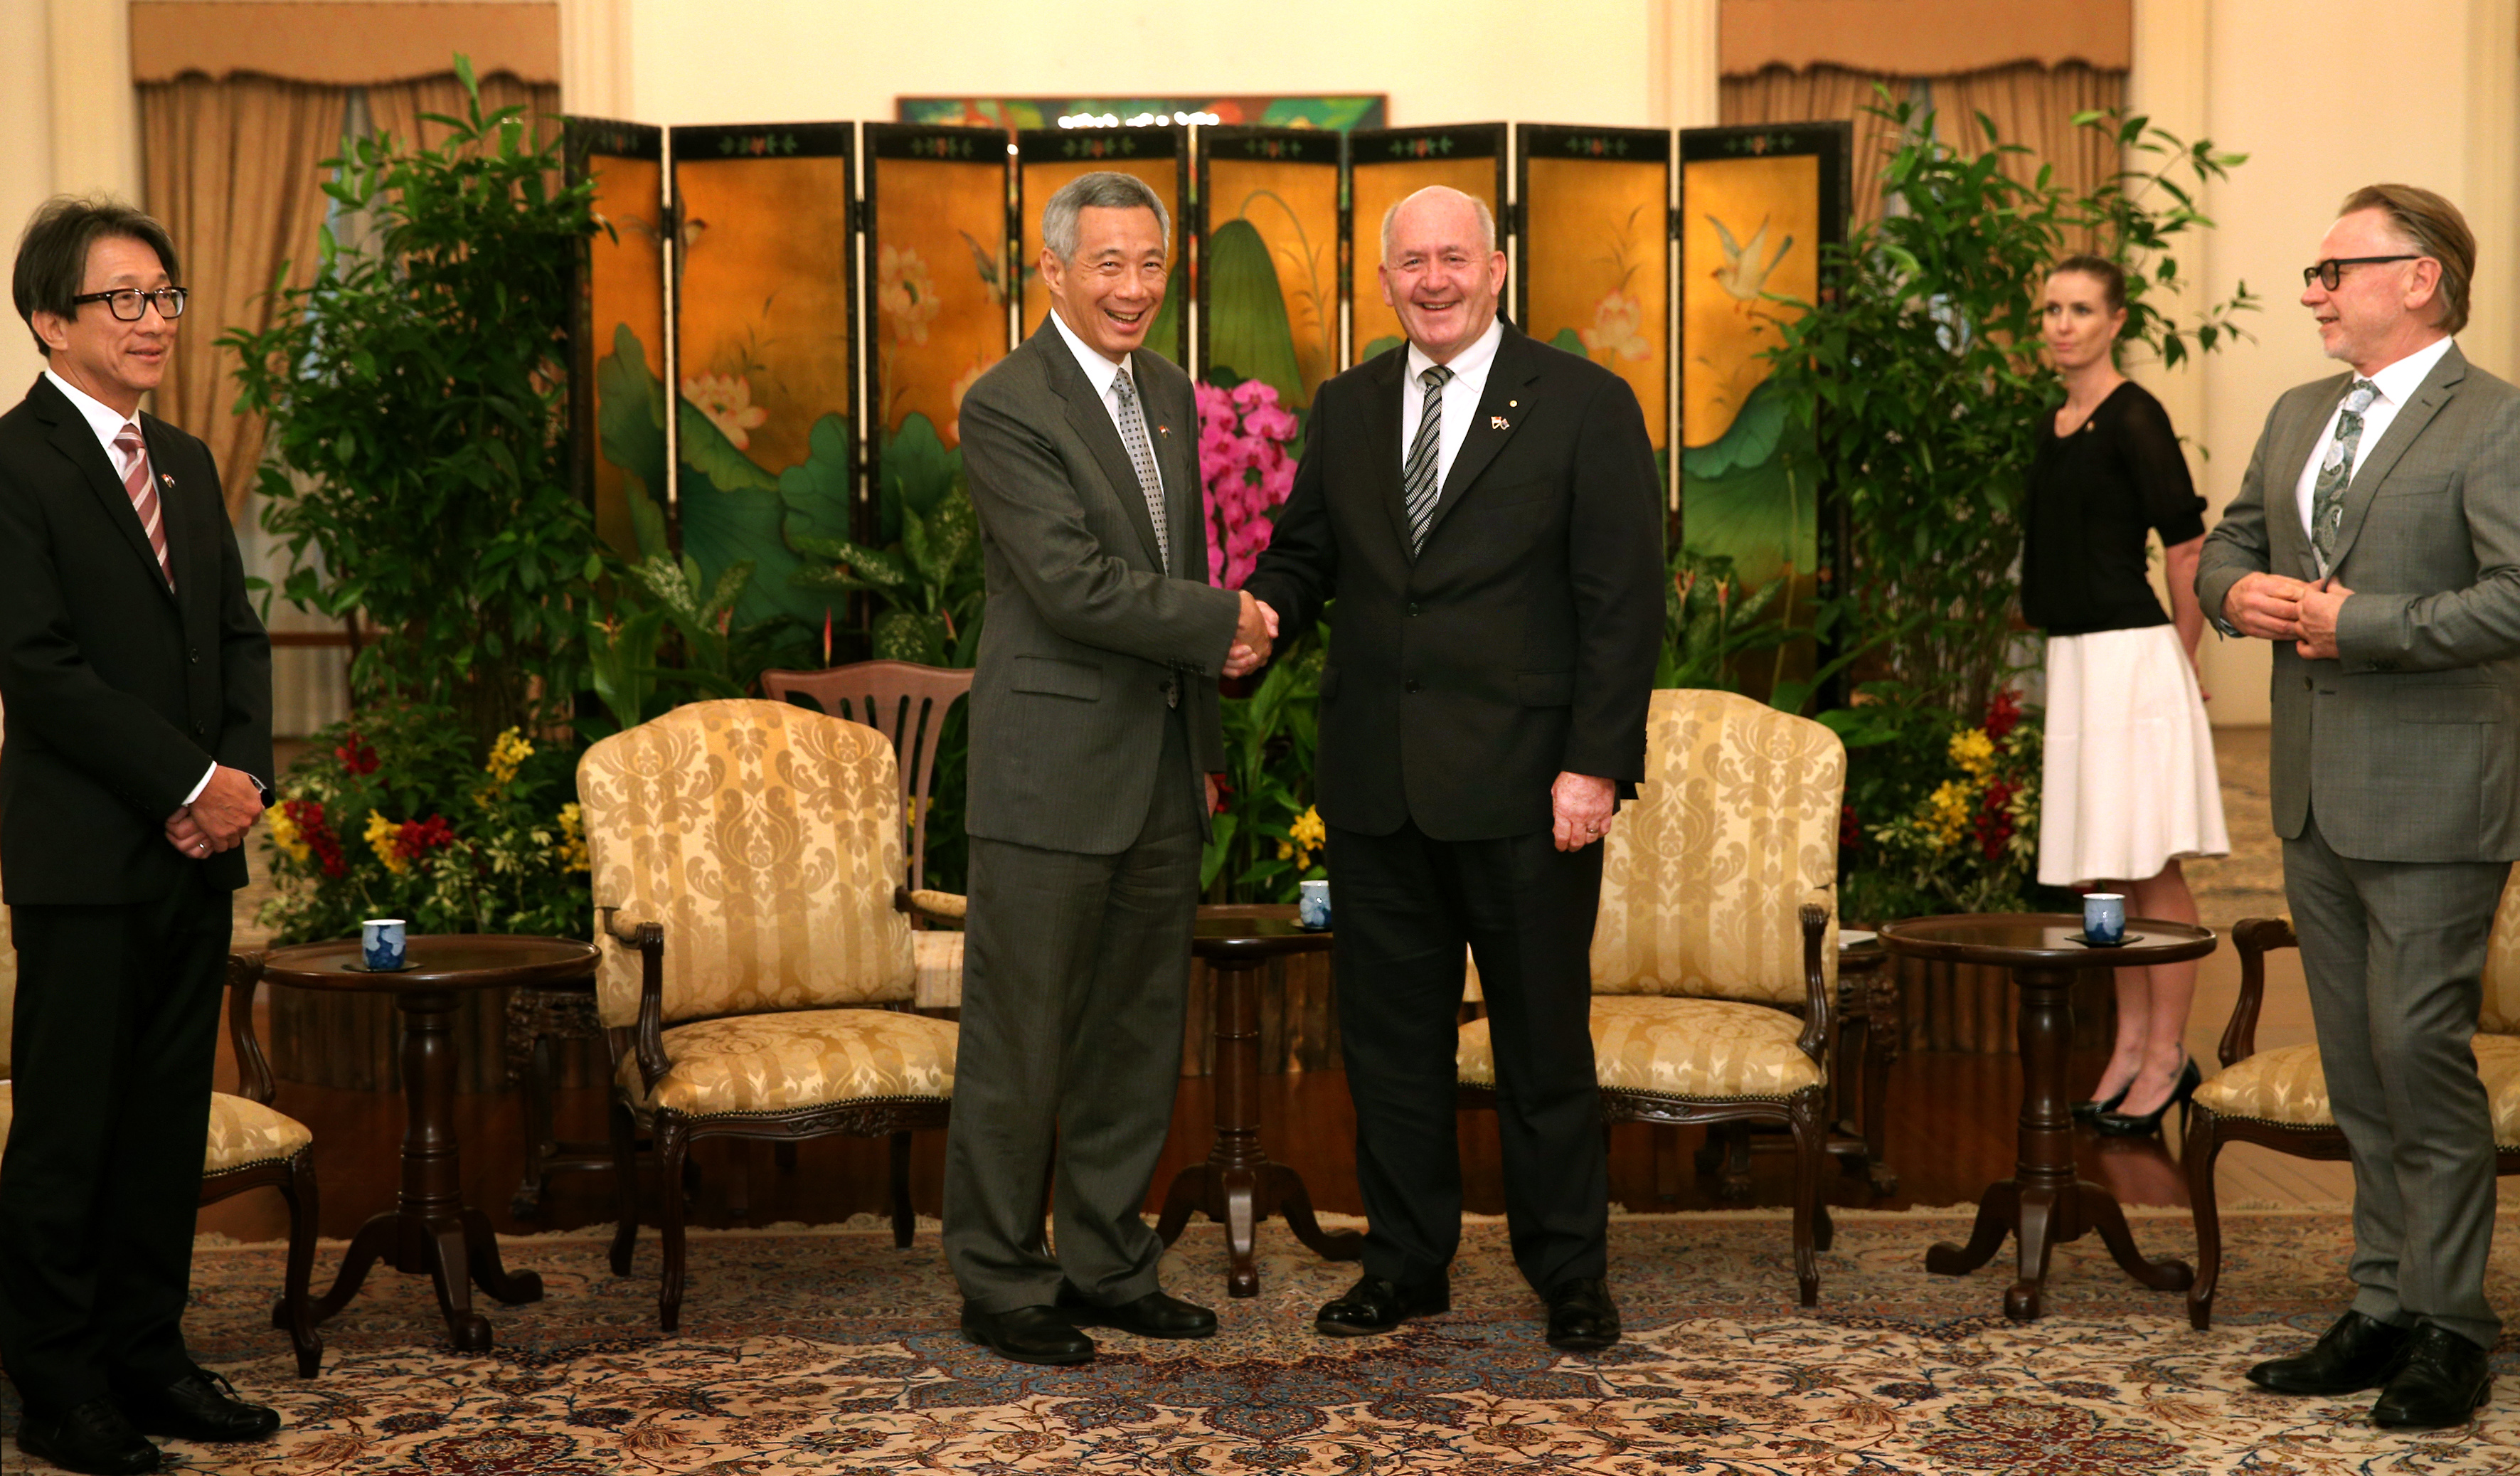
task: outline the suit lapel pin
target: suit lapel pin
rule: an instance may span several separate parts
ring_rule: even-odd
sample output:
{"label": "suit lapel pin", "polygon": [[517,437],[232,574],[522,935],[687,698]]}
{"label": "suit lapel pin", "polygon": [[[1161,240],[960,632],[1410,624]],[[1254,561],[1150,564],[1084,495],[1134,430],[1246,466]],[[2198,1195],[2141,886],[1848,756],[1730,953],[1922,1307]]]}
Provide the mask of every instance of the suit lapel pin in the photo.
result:
{"label": "suit lapel pin", "polygon": [[1503,416],[1492,416],[1490,420],[1491,429],[1504,430],[1510,428],[1508,420]]}
{"label": "suit lapel pin", "polygon": [[175,480],[170,474],[160,473],[161,484],[166,488],[171,490],[175,485]]}
{"label": "suit lapel pin", "polygon": [[1157,429],[1159,434],[1168,436],[1169,432],[1169,425],[1159,424]]}

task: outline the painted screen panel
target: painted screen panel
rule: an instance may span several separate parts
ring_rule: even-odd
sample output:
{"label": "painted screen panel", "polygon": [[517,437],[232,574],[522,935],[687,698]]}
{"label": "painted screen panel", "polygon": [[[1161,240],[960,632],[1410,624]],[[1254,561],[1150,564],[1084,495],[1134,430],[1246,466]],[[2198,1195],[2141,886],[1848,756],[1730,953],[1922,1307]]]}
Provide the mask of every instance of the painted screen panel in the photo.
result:
{"label": "painted screen panel", "polygon": [[1037,265],[1042,248],[1040,210],[1059,188],[1085,174],[1104,169],[1128,174],[1148,184],[1164,204],[1173,225],[1170,276],[1165,298],[1145,345],[1177,364],[1187,363],[1188,260],[1185,250],[1185,172],[1189,152],[1187,127],[1119,129],[1027,130],[1017,134],[1020,224],[1017,260],[1020,267],[1020,333],[1026,336],[1040,327],[1049,310],[1049,295],[1038,276]]}
{"label": "painted screen panel", "polygon": [[1443,184],[1486,201],[1502,222],[1506,198],[1506,127],[1505,123],[1353,132],[1349,137],[1353,282],[1348,362],[1359,363],[1402,340],[1399,319],[1383,301],[1378,282],[1381,221],[1388,207],[1422,188]]}
{"label": "painted screen panel", "polygon": [[587,246],[572,356],[571,403],[576,479],[595,515],[599,537],[625,558],[665,550],[669,541],[663,381],[665,342],[662,130],[658,127],[572,116],[564,122],[570,181],[592,180],[596,187],[595,213],[605,226]]}
{"label": "painted screen panel", "polygon": [[1202,129],[1200,143],[1206,233],[1201,244],[1201,380],[1213,365],[1240,380],[1262,380],[1277,389],[1282,405],[1307,408],[1317,387],[1339,368],[1340,140],[1313,130]]}
{"label": "painted screen panel", "polygon": [[1517,136],[1521,172],[1522,251],[1516,295],[1519,327],[1536,337],[1607,368],[1627,381],[1638,397],[1655,450],[1667,452],[1670,437],[1669,213],[1671,135],[1661,131],[1524,127]]}
{"label": "painted screen panel", "polygon": [[847,124],[676,128],[671,132],[681,242],[676,299],[681,548],[710,583],[741,560],[754,565],[736,611],[746,622],[783,614],[819,626],[827,601],[790,577],[815,563],[793,542],[799,536],[845,537],[852,525],[855,501],[854,245],[850,225],[855,129]]}

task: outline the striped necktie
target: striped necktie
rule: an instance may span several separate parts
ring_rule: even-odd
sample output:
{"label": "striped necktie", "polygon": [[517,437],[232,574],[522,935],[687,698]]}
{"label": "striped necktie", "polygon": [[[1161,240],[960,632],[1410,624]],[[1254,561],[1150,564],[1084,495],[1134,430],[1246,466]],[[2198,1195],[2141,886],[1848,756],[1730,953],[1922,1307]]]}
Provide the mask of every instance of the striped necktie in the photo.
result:
{"label": "striped necktie", "polygon": [[1112,385],[1116,399],[1118,427],[1138,477],[1156,537],[1163,569],[1170,569],[1168,523],[1161,481],[1129,366],[1121,364]]}
{"label": "striped necktie", "polygon": [[123,485],[170,588],[174,585],[168,545],[158,488],[153,477],[143,439],[137,426],[125,423],[112,444],[123,462]]}
{"label": "striped necktie", "polygon": [[1424,387],[1420,422],[1404,467],[1404,493],[1411,528],[1413,554],[1420,550],[1429,530],[1441,488],[1438,470],[1444,384],[1455,375],[1449,368],[1437,364],[1418,377]]}

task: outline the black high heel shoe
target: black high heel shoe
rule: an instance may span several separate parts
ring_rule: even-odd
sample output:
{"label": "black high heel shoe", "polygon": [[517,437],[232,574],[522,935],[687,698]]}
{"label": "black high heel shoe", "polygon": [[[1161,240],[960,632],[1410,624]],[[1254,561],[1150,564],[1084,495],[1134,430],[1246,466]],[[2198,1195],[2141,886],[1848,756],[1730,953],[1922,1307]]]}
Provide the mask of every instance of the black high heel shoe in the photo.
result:
{"label": "black high heel shoe", "polygon": [[2072,1120],[2081,1123],[2092,1123],[2099,1113],[2113,1111],[2124,1099],[2128,1090],[2122,1089],[2119,1093],[2106,1099],[2086,1099],[2073,1103],[2070,1108]]}
{"label": "black high heel shoe", "polygon": [[2104,1110],[2094,1115],[2093,1126],[2099,1135],[2132,1138],[2158,1135],[2164,1117],[2174,1104],[2182,1108],[2183,1125],[2185,1107],[2202,1079],[2201,1072],[2192,1057],[2187,1057],[2173,1092],[2158,1108],[2147,1114],[2133,1115]]}

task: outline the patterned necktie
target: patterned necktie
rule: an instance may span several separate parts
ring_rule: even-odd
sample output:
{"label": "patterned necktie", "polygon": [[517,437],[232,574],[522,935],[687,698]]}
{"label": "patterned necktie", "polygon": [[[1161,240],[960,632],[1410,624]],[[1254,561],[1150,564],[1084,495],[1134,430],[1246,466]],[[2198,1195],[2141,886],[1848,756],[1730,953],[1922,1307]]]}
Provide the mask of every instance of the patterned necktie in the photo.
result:
{"label": "patterned necktie", "polygon": [[2344,494],[2352,479],[2365,413],[2377,395],[2376,383],[2363,378],[2353,380],[2337,417],[2334,437],[2327,446],[2313,485],[2311,533],[2320,578],[2331,573],[2342,521]]}
{"label": "patterned necktie", "polygon": [[143,440],[136,426],[126,424],[115,437],[113,447],[124,463],[123,485],[170,588],[174,582],[158,494],[152,475]]}
{"label": "patterned necktie", "polygon": [[1122,364],[1113,383],[1117,401],[1117,420],[1121,437],[1131,459],[1155,533],[1164,569],[1170,568],[1168,524],[1159,473],[1128,365]]}
{"label": "patterned necktie", "polygon": [[1421,419],[1404,466],[1404,494],[1411,526],[1413,554],[1420,550],[1430,527],[1440,490],[1438,471],[1443,387],[1455,373],[1441,365],[1430,367],[1418,378],[1424,386]]}

